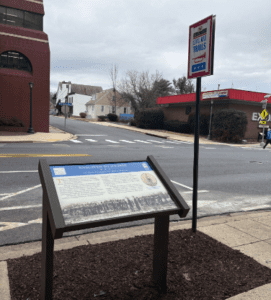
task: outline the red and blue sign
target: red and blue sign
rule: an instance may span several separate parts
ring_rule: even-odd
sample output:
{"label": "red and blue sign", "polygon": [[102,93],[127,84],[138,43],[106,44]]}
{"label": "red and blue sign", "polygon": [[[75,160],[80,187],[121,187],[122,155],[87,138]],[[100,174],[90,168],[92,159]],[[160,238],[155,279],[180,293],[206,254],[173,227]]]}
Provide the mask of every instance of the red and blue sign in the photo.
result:
{"label": "red and blue sign", "polygon": [[190,79],[205,76],[213,75],[214,46],[215,26],[215,16],[212,15],[194,24],[189,27],[189,45],[188,68],[188,74],[187,78]]}

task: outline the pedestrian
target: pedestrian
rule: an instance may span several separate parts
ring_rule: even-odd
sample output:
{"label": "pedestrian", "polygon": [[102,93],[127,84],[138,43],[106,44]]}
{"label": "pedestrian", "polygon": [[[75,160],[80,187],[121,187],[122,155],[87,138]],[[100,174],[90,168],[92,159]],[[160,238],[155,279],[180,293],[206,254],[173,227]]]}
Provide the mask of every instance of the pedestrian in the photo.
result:
{"label": "pedestrian", "polygon": [[263,148],[264,150],[265,148],[268,144],[271,144],[271,129],[269,129],[267,133],[266,142],[266,143]]}
{"label": "pedestrian", "polygon": [[61,115],[61,108],[60,104],[61,100],[59,100],[56,106],[56,108],[58,111],[57,116],[60,115]]}

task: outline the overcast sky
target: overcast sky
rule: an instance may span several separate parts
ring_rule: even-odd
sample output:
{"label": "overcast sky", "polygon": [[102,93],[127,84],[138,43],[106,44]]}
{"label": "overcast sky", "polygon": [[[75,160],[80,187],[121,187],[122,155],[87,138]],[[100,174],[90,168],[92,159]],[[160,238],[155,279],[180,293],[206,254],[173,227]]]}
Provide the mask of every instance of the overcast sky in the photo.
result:
{"label": "overcast sky", "polygon": [[[44,20],[44,32],[48,34],[51,57],[51,65],[50,86],[51,92],[56,92],[58,83],[65,80],[78,84],[100,86],[104,89],[111,88],[110,69],[114,63],[118,66],[117,82],[126,77],[126,71],[149,72],[149,75],[155,74],[157,70],[165,79],[171,81],[187,75],[189,26],[211,15],[216,15],[216,25],[214,59],[214,75],[202,77],[202,91],[216,90],[220,83],[220,89],[234,88],[267,93],[271,93],[271,0],[246,1],[242,0],[170,0],[79,0],[75,1],[67,0],[44,0],[45,15]],[[196,78],[193,82],[196,87]]]}

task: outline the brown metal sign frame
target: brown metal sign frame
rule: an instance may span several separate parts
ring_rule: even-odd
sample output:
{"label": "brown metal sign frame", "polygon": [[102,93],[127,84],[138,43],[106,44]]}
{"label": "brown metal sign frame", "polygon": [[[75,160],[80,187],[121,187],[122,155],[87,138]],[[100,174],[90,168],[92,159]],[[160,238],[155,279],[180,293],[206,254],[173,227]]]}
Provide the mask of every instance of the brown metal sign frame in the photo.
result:
{"label": "brown metal sign frame", "polygon": [[[105,162],[98,159],[93,160],[89,162],[79,163],[76,161],[65,164],[52,164],[48,165],[46,159],[40,159],[38,169],[43,191],[43,212],[42,235],[42,250],[41,299],[52,299],[53,273],[53,262],[54,240],[62,238],[64,232],[68,232],[97,227],[151,218],[155,218],[153,269],[153,278],[157,285],[165,293],[167,289],[166,284],[167,264],[168,246],[169,224],[169,215],[177,214],[182,218],[186,217],[190,209],[185,201],[154,158],[153,156],[147,156],[148,159],[128,161],[109,161]],[[66,225],[64,219],[50,168],[50,166],[101,164],[139,162],[147,161],[164,186],[166,190],[178,208],[164,211],[153,212],[121,217],[116,217],[104,220],[94,221],[90,221],[78,224],[72,224]]]}

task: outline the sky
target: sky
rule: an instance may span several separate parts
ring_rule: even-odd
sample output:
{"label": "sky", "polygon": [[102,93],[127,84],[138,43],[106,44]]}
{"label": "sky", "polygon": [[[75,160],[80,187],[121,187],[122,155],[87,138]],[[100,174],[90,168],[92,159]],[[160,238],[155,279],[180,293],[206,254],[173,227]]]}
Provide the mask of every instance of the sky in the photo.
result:
{"label": "sky", "polygon": [[[271,0],[244,1],[240,0],[158,0],[79,0],[75,1],[67,0],[43,0],[45,13],[43,30],[48,35],[51,56],[50,87],[50,92],[56,92],[60,81],[71,81],[72,83],[96,86],[101,86],[103,90],[112,88],[112,82],[110,76],[110,70],[115,64],[118,68],[117,85],[127,77],[127,71],[148,72],[150,76],[158,71],[163,78],[170,81],[187,76],[188,56],[189,26],[211,15],[216,15],[216,21],[214,55],[214,75],[202,77],[201,82],[201,91],[217,90],[220,83],[220,89],[234,88],[271,94]],[[192,79],[193,83],[196,87],[196,79]]]}

